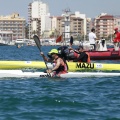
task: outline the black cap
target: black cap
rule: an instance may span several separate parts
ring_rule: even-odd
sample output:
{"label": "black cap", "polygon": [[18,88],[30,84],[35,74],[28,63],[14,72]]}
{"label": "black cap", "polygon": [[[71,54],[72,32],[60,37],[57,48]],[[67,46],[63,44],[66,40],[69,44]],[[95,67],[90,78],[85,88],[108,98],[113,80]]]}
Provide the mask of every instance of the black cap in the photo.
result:
{"label": "black cap", "polygon": [[92,32],[95,31],[95,28],[92,28],[91,30]]}

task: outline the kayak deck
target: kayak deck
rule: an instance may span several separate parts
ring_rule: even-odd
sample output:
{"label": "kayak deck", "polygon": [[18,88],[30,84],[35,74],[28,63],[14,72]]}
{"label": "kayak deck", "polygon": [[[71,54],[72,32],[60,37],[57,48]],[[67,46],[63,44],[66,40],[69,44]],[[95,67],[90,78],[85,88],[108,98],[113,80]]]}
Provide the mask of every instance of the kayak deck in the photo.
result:
{"label": "kayak deck", "polygon": [[[21,70],[0,70],[0,78],[39,78],[50,77],[47,73],[41,72],[24,72]],[[105,72],[69,72],[65,74],[61,74],[60,77],[63,78],[74,78],[89,77],[109,77],[116,76],[120,76],[120,73],[115,73],[107,72],[109,73]],[[51,75],[52,77],[52,74]]]}
{"label": "kayak deck", "polygon": [[[88,63],[72,62],[67,62],[69,68],[69,72],[86,71],[92,71],[96,70],[107,71],[120,71],[120,64],[116,64],[104,63]],[[36,69],[46,69],[46,65],[45,65],[44,61],[0,61],[0,69],[3,70],[10,70],[25,69],[29,69],[27,68]],[[47,63],[48,68],[52,68],[53,66],[53,64],[49,63]]]}

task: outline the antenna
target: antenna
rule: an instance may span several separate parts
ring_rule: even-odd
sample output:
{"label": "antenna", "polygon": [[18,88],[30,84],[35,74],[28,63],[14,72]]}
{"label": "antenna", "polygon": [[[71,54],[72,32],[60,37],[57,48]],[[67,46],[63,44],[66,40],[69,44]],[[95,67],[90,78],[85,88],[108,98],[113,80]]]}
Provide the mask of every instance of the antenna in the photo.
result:
{"label": "antenna", "polygon": [[70,11],[71,13],[70,8],[67,8],[64,10],[63,11],[66,15],[70,13]]}

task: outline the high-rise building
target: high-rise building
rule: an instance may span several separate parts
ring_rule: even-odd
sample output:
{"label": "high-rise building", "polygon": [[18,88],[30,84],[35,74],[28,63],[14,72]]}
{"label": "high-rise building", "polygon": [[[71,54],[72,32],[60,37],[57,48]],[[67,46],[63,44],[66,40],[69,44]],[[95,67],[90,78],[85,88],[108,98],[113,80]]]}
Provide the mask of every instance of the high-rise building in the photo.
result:
{"label": "high-rise building", "polygon": [[44,32],[51,29],[51,24],[50,26],[51,20],[49,10],[49,8],[47,4],[42,2],[41,0],[33,0],[33,2],[28,5],[28,17],[29,33],[29,37],[33,34],[37,34],[38,36],[42,36],[40,35],[44,34]]}

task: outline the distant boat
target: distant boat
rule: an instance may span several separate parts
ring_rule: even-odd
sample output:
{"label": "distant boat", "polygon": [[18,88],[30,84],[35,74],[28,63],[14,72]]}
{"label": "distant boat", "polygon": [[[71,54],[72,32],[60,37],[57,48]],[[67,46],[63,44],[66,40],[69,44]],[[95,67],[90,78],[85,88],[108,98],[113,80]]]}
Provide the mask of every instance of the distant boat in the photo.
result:
{"label": "distant boat", "polygon": [[12,34],[14,34],[10,31],[1,31],[0,29],[0,46],[8,46],[12,40]]}
{"label": "distant boat", "polygon": [[15,44],[17,47],[18,49],[19,47],[17,46],[21,46],[20,47],[25,45],[25,40],[23,39],[16,39]]}
{"label": "distant boat", "polygon": [[9,45],[5,43],[1,43],[0,41],[0,46],[7,46]]}
{"label": "distant boat", "polygon": [[6,41],[1,38],[3,37],[0,37],[0,46],[8,46],[9,45]]}
{"label": "distant boat", "polygon": [[3,37],[0,37],[0,46],[8,46],[9,44],[8,45],[9,42],[4,40]]}

